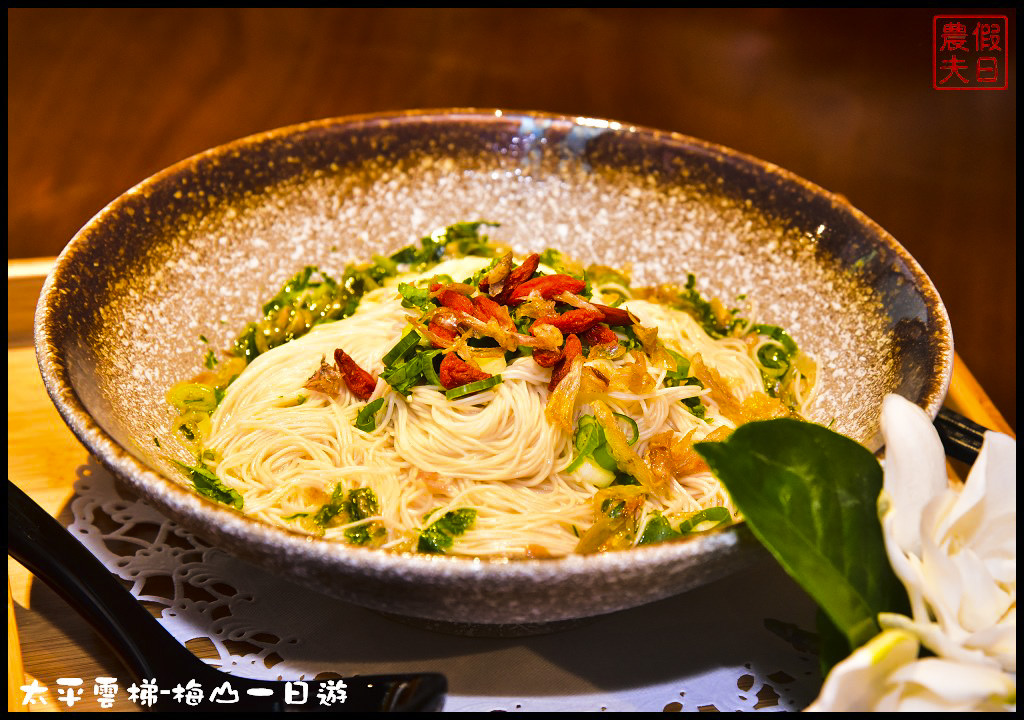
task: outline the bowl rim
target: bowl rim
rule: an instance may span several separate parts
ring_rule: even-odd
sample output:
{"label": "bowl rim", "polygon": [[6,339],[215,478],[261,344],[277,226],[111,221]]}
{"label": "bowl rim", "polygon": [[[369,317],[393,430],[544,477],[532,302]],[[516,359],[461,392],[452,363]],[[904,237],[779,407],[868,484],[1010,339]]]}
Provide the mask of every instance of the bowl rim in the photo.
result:
{"label": "bowl rim", "polygon": [[485,559],[443,555],[386,552],[347,545],[276,527],[204,498],[150,468],[125,449],[95,421],[78,396],[68,373],[64,350],[53,341],[53,322],[49,308],[76,258],[98,227],[130,197],[190,171],[204,160],[313,130],[416,121],[479,121],[519,118],[633,133],[655,139],[664,139],[753,167],[784,183],[796,184],[813,195],[827,199],[903,261],[928,303],[943,334],[938,372],[924,408],[933,418],[943,403],[952,375],[953,343],[949,317],[933,283],[914,258],[891,235],[847,200],[773,163],[734,149],[683,134],[589,116],[494,108],[454,107],[362,113],[302,122],[256,133],[199,152],[156,172],[115,198],[84,224],[58,256],[44,283],[36,309],[34,337],[37,361],[46,389],[60,414],[84,447],[121,481],[174,517],[203,517],[224,536],[258,541],[253,550],[292,552],[287,561],[301,558],[319,565],[344,565],[374,573],[419,577],[436,576],[439,569],[445,576],[464,579],[494,578],[535,582],[556,576],[570,578],[637,565],[662,566],[706,552],[708,546],[732,548],[752,541],[742,521],[711,532],[679,541],[636,547],[629,551],[537,559]]}

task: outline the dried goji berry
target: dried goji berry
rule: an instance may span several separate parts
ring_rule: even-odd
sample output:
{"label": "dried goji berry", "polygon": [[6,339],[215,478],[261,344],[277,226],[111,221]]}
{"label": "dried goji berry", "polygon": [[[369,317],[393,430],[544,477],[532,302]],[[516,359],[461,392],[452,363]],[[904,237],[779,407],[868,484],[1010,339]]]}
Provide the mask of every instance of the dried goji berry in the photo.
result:
{"label": "dried goji berry", "polygon": [[340,371],[346,383],[353,395],[362,400],[367,400],[372,395],[376,385],[376,381],[372,375],[363,369],[346,353],[339,348],[334,351],[334,357]]}
{"label": "dried goji berry", "polygon": [[454,352],[445,353],[441,363],[439,376],[442,384],[447,390],[473,382],[488,379],[491,375],[463,360]]}
{"label": "dried goji berry", "polygon": [[553,367],[562,357],[564,353],[562,349],[556,350],[548,350],[534,349],[532,356],[539,366],[546,367]]}
{"label": "dried goji berry", "polygon": [[444,289],[437,297],[438,302],[444,307],[463,312],[472,316],[476,316],[475,308],[472,301],[464,295],[449,289]]}
{"label": "dried goji berry", "polygon": [[601,320],[603,316],[599,310],[592,310],[585,308],[577,308],[553,317],[545,317],[537,320],[535,325],[544,324],[549,324],[557,328],[564,334],[579,334],[588,330]]}
{"label": "dried goji berry", "polygon": [[501,305],[484,295],[478,295],[473,298],[473,304],[476,309],[476,316],[485,322],[490,319],[494,319],[502,329],[509,331],[515,331],[515,325],[510,316],[507,308]]}
{"label": "dried goji berry", "polygon": [[611,326],[626,326],[634,324],[634,319],[625,308],[595,304],[594,306],[603,313],[603,321]]}
{"label": "dried goji berry", "polygon": [[508,304],[515,304],[521,302],[530,294],[536,293],[545,299],[549,299],[564,292],[577,293],[584,291],[585,284],[583,280],[567,275],[557,274],[559,275],[544,275],[522,283],[517,286],[508,297]]}
{"label": "dried goji berry", "polygon": [[436,337],[431,338],[431,344],[435,347],[448,347],[454,342],[456,334],[454,330],[442,324],[436,320],[431,320],[428,326],[428,331]]}
{"label": "dried goji berry", "polygon": [[562,356],[554,366],[548,388],[552,392],[571,369],[572,362],[575,357],[582,355],[582,346],[580,340],[575,334],[570,334],[566,340],[562,354]]}
{"label": "dried goji berry", "polygon": [[611,328],[604,324],[596,324],[582,334],[582,339],[588,346],[613,345],[617,345],[620,339]]}
{"label": "dried goji berry", "polygon": [[540,258],[538,254],[534,253],[524,259],[523,263],[511,271],[506,279],[502,291],[494,299],[500,304],[508,304],[509,299],[518,286],[529,280],[537,269],[539,265]]}

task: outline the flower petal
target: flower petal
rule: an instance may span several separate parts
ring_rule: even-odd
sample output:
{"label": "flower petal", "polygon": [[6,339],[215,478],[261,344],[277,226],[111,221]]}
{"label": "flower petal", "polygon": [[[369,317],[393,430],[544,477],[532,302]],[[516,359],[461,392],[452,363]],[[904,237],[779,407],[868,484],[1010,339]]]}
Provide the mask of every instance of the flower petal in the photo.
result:
{"label": "flower petal", "polygon": [[919,645],[914,635],[906,631],[893,629],[884,631],[853,652],[849,657],[836,665],[829,674],[818,697],[806,710],[822,712],[872,711],[882,694],[887,678],[899,668],[914,661],[918,655]]}
{"label": "flower petal", "polygon": [[886,446],[884,488],[892,515],[892,530],[895,542],[906,552],[919,554],[920,518],[924,506],[947,487],[945,456],[938,434],[924,410],[901,396],[891,394],[884,397],[881,424]]}
{"label": "flower petal", "polygon": [[931,657],[922,659],[899,668],[889,676],[888,682],[900,689],[897,707],[878,708],[905,711],[991,711],[1008,710],[1015,702],[1015,682],[1009,675],[991,667]]}

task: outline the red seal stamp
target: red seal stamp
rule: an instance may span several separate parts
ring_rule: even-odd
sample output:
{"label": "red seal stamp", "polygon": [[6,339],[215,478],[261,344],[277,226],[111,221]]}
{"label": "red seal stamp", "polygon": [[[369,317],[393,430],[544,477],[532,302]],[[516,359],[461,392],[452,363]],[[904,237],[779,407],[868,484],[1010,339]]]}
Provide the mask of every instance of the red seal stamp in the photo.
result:
{"label": "red seal stamp", "polygon": [[933,19],[933,88],[940,90],[965,90],[1008,89],[1008,22],[1006,16],[986,15],[936,15]]}

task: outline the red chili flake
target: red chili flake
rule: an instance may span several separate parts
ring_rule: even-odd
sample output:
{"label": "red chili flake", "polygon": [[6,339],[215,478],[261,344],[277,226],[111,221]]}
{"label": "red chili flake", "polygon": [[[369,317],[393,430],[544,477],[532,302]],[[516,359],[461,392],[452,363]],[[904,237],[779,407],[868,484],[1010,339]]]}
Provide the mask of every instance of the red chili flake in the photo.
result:
{"label": "red chili flake", "polygon": [[509,299],[518,286],[529,280],[537,269],[540,261],[539,254],[534,253],[524,259],[523,263],[509,273],[505,281],[502,291],[494,299],[500,304],[508,304]]}
{"label": "red chili flake", "polygon": [[634,319],[625,308],[617,307],[613,307],[597,304],[593,305],[602,312],[604,316],[602,321],[611,326],[626,326],[634,324]]}
{"label": "red chili flake", "polygon": [[564,292],[579,293],[584,290],[586,284],[583,280],[567,275],[557,274],[559,275],[544,275],[522,283],[518,285],[509,296],[507,304],[516,304],[523,301],[529,294],[536,293],[546,299],[550,299]]}
{"label": "red chili flake", "polygon": [[602,319],[602,313],[597,310],[592,310],[585,308],[577,308],[553,317],[545,317],[537,320],[535,325],[544,324],[549,324],[557,328],[564,334],[579,334],[587,331]]}
{"label": "red chili flake", "polygon": [[370,398],[376,386],[376,379],[369,373],[361,368],[349,355],[339,348],[335,350],[334,357],[340,371],[353,395],[362,400],[366,400]]}
{"label": "red chili flake", "polygon": [[582,339],[588,346],[614,345],[618,345],[619,339],[615,332],[609,326],[602,324],[596,324],[582,334]]}
{"label": "red chili flake", "polygon": [[570,334],[566,340],[562,356],[555,365],[553,369],[551,379],[548,387],[549,391],[553,391],[571,368],[572,362],[575,357],[582,355],[582,346],[580,340],[575,334]]}
{"label": "red chili flake", "polygon": [[485,322],[492,318],[496,320],[500,328],[510,331],[516,331],[515,325],[510,316],[507,308],[501,305],[484,295],[478,295],[473,298],[473,304],[476,310],[476,316]]}
{"label": "red chili flake", "polygon": [[442,384],[446,389],[452,389],[473,382],[488,379],[491,375],[463,360],[454,352],[445,353],[441,363],[439,376]]}

